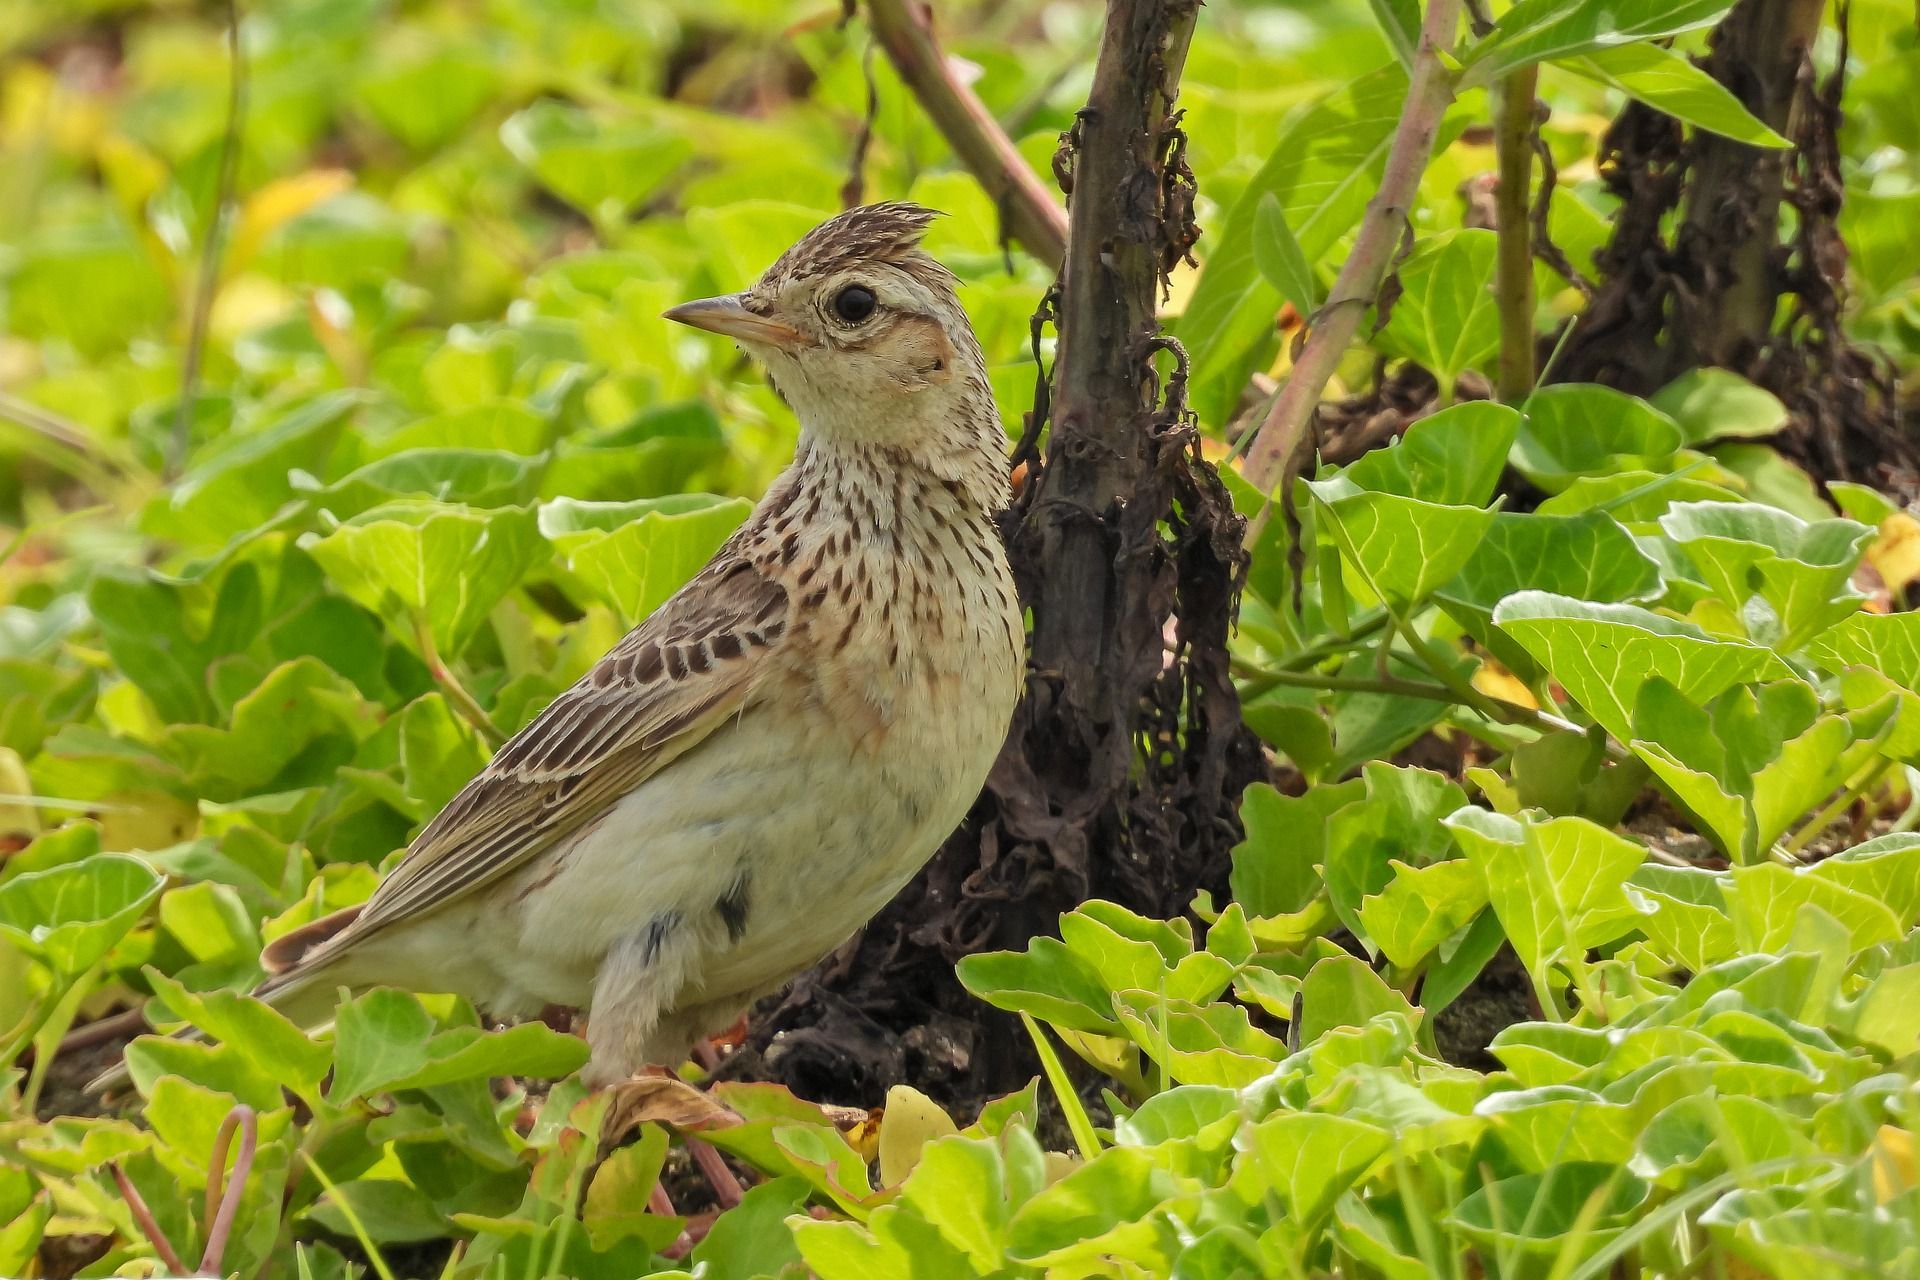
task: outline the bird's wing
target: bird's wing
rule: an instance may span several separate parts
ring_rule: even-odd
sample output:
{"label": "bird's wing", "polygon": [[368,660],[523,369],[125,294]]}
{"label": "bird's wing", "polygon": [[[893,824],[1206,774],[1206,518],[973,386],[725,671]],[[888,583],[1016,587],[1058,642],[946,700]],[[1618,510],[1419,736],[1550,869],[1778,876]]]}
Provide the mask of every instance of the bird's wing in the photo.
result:
{"label": "bird's wing", "polygon": [[427,826],[348,927],[295,961],[329,959],[367,934],[427,912],[499,878],[603,813],[608,806],[691,747],[747,702],[766,659],[787,632],[786,588],[746,561],[726,552],[637,628],[503,747]]}

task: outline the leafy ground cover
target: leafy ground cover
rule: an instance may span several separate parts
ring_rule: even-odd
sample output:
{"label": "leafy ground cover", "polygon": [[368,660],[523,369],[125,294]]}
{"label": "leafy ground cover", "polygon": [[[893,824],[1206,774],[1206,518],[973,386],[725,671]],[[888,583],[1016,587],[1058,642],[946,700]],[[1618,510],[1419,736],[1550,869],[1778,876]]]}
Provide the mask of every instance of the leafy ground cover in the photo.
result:
{"label": "leafy ground cover", "polygon": [[[1230,464],[1224,474],[1256,532],[1234,653],[1246,720],[1272,750],[1272,780],[1248,790],[1230,880],[1170,921],[1091,901],[1023,950],[969,957],[959,978],[1031,1039],[1041,1076],[1023,1092],[945,1108],[904,1079],[885,1097],[797,1097],[762,1082],[589,1098],[573,1079],[582,1043],[542,1024],[490,1029],[460,1001],[380,990],[344,1002],[331,1028],[301,1029],[245,997],[265,941],[369,894],[383,865],[503,740],[701,564],[788,455],[792,420],[732,351],[658,320],[670,303],[738,286],[843,199],[858,136],[863,190],[944,208],[929,246],[960,272],[1011,431],[1033,397],[1029,316],[1051,273],[1001,244],[996,211],[853,21],[828,6],[287,1],[244,7],[238,114],[218,14],[22,2],[0,17],[0,451],[0,1202],[0,1274],[449,1275],[1424,1277],[1897,1276],[1920,1270],[1913,1111],[1920,1032],[1920,625],[1905,610],[1920,558],[1901,476],[1815,477],[1773,446],[1789,408],[1736,373],[1695,370],[1644,396],[1570,382],[1491,402],[1503,321],[1476,180],[1494,168],[1487,89],[1539,59],[1557,182],[1540,211],[1564,264],[1538,262],[1529,332],[1556,332],[1617,212],[1596,140],[1625,97],[1764,150],[1784,141],[1688,62],[1724,5],[1521,3],[1469,43],[1396,290],[1340,360],[1334,390],[1359,400],[1411,375],[1424,389],[1398,441],[1302,476],[1284,512]],[[1210,457],[1226,460],[1345,261],[1407,95],[1412,5],[1212,6],[1187,57],[1182,100],[1207,234],[1169,299]],[[1915,366],[1915,43],[1910,10],[1862,0],[1853,10],[1842,144],[1850,324],[1900,370]],[[941,8],[981,96],[1039,172],[1084,97],[1097,10],[1015,5]],[[140,1038],[127,1047],[137,1098],[103,1114],[75,1086],[146,1023],[203,1027],[209,1043]],[[693,1134],[744,1174],[745,1200],[718,1213],[685,1165]],[[685,1217],[648,1208],[662,1170]]]}

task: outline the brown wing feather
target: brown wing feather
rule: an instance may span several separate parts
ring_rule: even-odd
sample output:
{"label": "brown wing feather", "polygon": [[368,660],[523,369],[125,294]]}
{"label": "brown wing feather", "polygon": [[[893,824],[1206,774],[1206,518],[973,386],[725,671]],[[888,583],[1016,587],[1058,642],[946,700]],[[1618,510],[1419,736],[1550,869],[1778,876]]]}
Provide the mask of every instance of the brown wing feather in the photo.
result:
{"label": "brown wing feather", "polygon": [[748,701],[764,659],[786,634],[787,592],[729,548],[502,747],[490,763],[429,823],[348,928],[301,955],[300,968],[332,957],[373,931],[435,909],[504,875],[594,819],[615,801],[700,740]]}

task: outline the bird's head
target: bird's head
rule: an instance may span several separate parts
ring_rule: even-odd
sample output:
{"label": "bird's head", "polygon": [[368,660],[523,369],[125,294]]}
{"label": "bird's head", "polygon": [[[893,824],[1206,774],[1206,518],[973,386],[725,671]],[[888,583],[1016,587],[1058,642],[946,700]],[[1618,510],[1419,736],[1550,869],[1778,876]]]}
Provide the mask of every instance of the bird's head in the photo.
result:
{"label": "bird's head", "polygon": [[918,246],[934,212],[909,202],[891,202],[849,209],[808,232],[744,292],[681,304],[664,313],[669,319],[732,338],[764,364],[776,388],[810,433],[842,443],[923,450],[959,426],[976,437],[987,423],[1000,434],[981,351],[957,297],[955,276]]}

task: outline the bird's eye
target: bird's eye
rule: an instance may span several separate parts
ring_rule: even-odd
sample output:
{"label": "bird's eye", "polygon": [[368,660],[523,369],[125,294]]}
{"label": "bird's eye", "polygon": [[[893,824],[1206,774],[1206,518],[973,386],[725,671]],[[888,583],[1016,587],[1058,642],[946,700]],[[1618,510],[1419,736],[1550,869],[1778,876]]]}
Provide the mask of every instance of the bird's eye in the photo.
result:
{"label": "bird's eye", "polygon": [[848,286],[837,293],[832,301],[832,310],[837,318],[846,324],[858,324],[869,318],[876,308],[877,302],[874,293],[866,287],[857,284]]}

